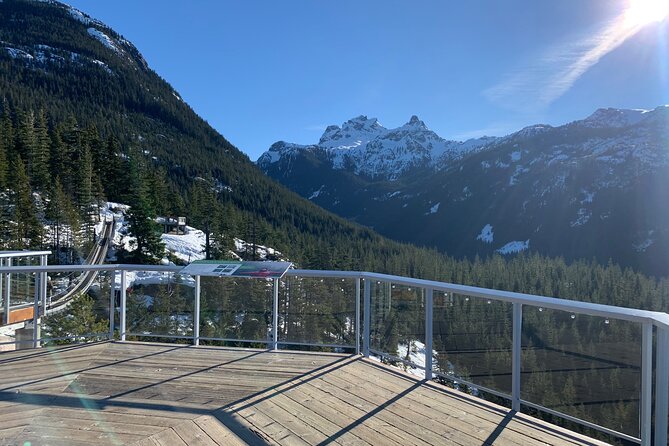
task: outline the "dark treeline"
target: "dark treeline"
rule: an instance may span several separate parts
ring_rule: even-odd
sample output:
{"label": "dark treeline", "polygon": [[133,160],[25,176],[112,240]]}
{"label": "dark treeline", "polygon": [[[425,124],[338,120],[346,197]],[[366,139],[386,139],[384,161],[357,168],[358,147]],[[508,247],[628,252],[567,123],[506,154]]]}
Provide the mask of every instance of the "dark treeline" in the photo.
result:
{"label": "dark treeline", "polygon": [[[326,212],[306,219],[309,229],[283,222],[271,222],[259,215],[240,208],[214,178],[195,176],[186,188],[173,181],[160,163],[137,147],[122,145],[114,135],[103,135],[95,125],[79,123],[73,116],[57,121],[50,119],[44,110],[12,110],[5,101],[0,116],[0,185],[2,189],[1,242],[4,248],[55,247],[91,240],[100,202],[107,200],[132,205],[131,226],[147,245],[135,261],[150,261],[163,254],[146,234],[153,233],[154,227],[141,228],[142,224],[157,216],[186,215],[190,224],[205,231],[211,238],[210,258],[225,258],[234,237],[277,248],[302,268],[323,269],[366,270],[521,292],[663,311],[669,311],[669,281],[649,277],[613,264],[601,265],[593,261],[566,262],[537,255],[521,255],[509,260],[498,256],[485,259],[457,260],[431,250],[389,241],[364,228],[343,222]],[[43,222],[53,233],[46,238]]]}

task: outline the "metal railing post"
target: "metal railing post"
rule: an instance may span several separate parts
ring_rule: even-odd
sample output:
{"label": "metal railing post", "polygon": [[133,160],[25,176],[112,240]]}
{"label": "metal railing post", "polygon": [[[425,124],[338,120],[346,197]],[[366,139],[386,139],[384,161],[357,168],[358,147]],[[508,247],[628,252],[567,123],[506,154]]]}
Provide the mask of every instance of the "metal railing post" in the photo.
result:
{"label": "metal railing post", "polygon": [[39,282],[40,276],[35,272],[35,287],[34,291],[33,324],[33,332],[32,339],[33,348],[38,348],[38,338],[39,314],[40,293],[39,292]]}
{"label": "metal railing post", "polygon": [[121,279],[120,302],[119,319],[120,340],[125,342],[126,338],[126,304],[127,276],[125,270],[121,270]]}
{"label": "metal railing post", "polygon": [[433,354],[432,356],[433,348],[433,289],[426,289],[425,312],[426,321],[425,319],[425,380],[431,380],[433,376]]}
{"label": "metal railing post", "polygon": [[[5,274],[0,274],[0,296],[2,296],[3,304],[3,309],[4,307],[4,290]],[[4,267],[4,259],[0,258],[0,267]],[[4,320],[4,315],[3,318],[3,323],[6,324]]]}
{"label": "metal railing post", "polygon": [[110,271],[110,292],[109,315],[109,340],[112,341],[114,337],[114,329],[115,307],[115,287],[116,271]]}
{"label": "metal railing post", "polygon": [[361,352],[360,347],[360,339],[361,335],[360,324],[361,321],[360,316],[360,309],[361,287],[361,279],[357,278],[355,282],[355,335],[356,339],[355,346],[355,351],[358,356]]}
{"label": "metal railing post", "polygon": [[520,413],[521,387],[521,372],[522,324],[522,304],[513,302],[513,320],[512,351],[512,410]]}
{"label": "metal railing post", "polygon": [[[44,271],[39,273],[39,285],[40,285],[39,289],[42,308],[43,315],[47,315],[47,283],[48,279],[46,271]],[[43,254],[40,258],[40,266],[47,266],[47,256]]]}
{"label": "metal railing post", "polygon": [[201,286],[201,279],[199,275],[194,277],[195,281],[195,293],[194,314],[193,337],[193,344],[198,347],[200,339],[200,308]]}
{"label": "metal railing post", "polygon": [[668,444],[669,403],[669,329],[657,327],[656,366],[655,410],[655,432],[654,445],[663,445]]}
{"label": "metal railing post", "polygon": [[364,311],[363,318],[364,316],[363,334],[363,354],[365,357],[369,357],[370,351],[370,332],[371,314],[370,316],[371,308],[371,280],[366,277],[364,285]]}
{"label": "metal railing post", "polygon": [[641,368],[641,384],[640,407],[640,437],[642,446],[650,446],[651,442],[651,428],[652,406],[652,371],[653,352],[652,348],[653,340],[653,325],[650,323],[644,323],[642,327],[642,345]]}
{"label": "metal railing post", "polygon": [[274,279],[273,294],[273,299],[272,322],[272,347],[273,351],[278,349],[278,315],[279,307],[278,303],[279,281],[278,279]]}
{"label": "metal railing post", "polygon": [[[5,285],[4,292],[4,324],[7,325],[9,324],[10,316],[10,303],[11,281],[11,273],[4,273],[4,287]],[[7,257],[5,266],[10,267],[12,266],[12,259]]]}

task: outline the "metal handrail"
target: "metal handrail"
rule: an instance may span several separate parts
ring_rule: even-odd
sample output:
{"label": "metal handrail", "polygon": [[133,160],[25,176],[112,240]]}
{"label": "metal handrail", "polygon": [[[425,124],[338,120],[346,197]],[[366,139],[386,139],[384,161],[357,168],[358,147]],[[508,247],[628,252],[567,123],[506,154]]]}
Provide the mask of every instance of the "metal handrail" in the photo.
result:
{"label": "metal handrail", "polygon": [[[650,446],[652,437],[655,444],[667,444],[667,427],[669,415],[669,314],[658,312],[505,291],[369,272],[304,270],[294,269],[287,272],[286,277],[348,279],[356,281],[355,294],[356,306],[355,310],[356,352],[368,357],[372,353],[392,357],[389,352],[380,352],[370,349],[371,303],[372,282],[382,282],[419,288],[425,290],[425,352],[432,352],[433,292],[437,291],[508,303],[512,304],[513,313],[512,360],[512,394],[508,397],[514,410],[519,411],[522,405],[561,417],[627,440]],[[641,357],[640,437],[638,438],[564,414],[522,399],[520,393],[522,314],[523,306],[529,306],[626,321],[640,324],[643,336],[640,347]],[[179,273],[183,267],[170,265],[139,265],[117,264],[113,265],[68,265],[0,267],[0,273],[41,273],[77,271],[106,271],[120,274],[120,294],[121,298],[119,335],[122,342],[129,334],[126,330],[126,298],[128,282],[126,272],[146,271],[168,273]],[[225,340],[216,338],[200,337],[200,277],[195,275],[195,304],[192,336],[162,335],[160,336],[193,340],[193,344],[198,345],[200,340]],[[292,345],[290,341],[278,340],[279,280],[273,278],[272,329],[271,337],[267,342],[270,348],[277,349],[282,345]],[[431,354],[425,354],[425,379],[431,379],[434,374]],[[118,287],[112,277],[110,301],[110,312],[114,311],[114,290]],[[39,316],[38,293],[35,295],[35,325]],[[109,338],[114,339],[114,320],[111,316]],[[653,352],[656,358],[655,382],[653,385]],[[361,323],[360,303],[364,303],[364,322]],[[652,410],[653,390],[655,397],[655,411]],[[653,437],[651,428],[654,416],[655,431]],[[32,341],[35,347],[39,340],[35,336]],[[653,350],[654,327],[656,343]],[[40,287],[45,287],[45,281],[40,281]]]}

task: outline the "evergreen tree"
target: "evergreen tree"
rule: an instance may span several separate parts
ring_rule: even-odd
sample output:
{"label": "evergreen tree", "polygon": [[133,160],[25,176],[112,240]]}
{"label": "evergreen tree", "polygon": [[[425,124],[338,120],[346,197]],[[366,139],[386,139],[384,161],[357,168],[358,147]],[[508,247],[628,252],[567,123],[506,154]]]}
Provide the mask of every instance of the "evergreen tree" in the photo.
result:
{"label": "evergreen tree", "polygon": [[151,209],[141,163],[137,154],[130,157],[130,170],[132,202],[128,218],[129,228],[129,235],[136,237],[136,249],[130,254],[130,258],[137,263],[154,263],[163,257],[164,253],[164,245],[161,240],[160,235],[160,226],[154,221],[155,215],[153,209]]}
{"label": "evergreen tree", "polygon": [[55,259],[59,261],[62,247],[70,247],[67,241],[67,233],[64,228],[69,228],[76,231],[79,227],[78,220],[76,213],[70,199],[66,196],[58,176],[52,184],[52,188],[49,194],[49,201],[46,208],[46,217],[50,223],[51,229],[51,234],[52,248],[55,252]]}
{"label": "evergreen tree", "polygon": [[[46,337],[69,337],[73,336],[78,340],[83,340],[83,338],[76,338],[90,334],[97,334],[101,337],[105,337],[108,333],[109,321],[104,319],[100,319],[95,315],[94,308],[94,299],[87,295],[80,295],[75,297],[67,309],[50,315],[45,320],[44,328]],[[61,341],[54,341],[58,344],[70,343],[72,340],[63,340]]]}
{"label": "evergreen tree", "polygon": [[29,179],[23,162],[18,155],[15,159],[13,169],[13,183],[15,188],[13,195],[13,204],[15,208],[16,236],[15,244],[17,248],[39,247],[42,242],[43,229],[37,217],[37,213],[33,199]]}
{"label": "evergreen tree", "polygon": [[80,147],[79,160],[77,167],[77,176],[75,184],[77,200],[77,205],[87,240],[92,240],[93,234],[93,228],[94,224],[93,217],[96,213],[94,206],[95,202],[93,184],[93,177],[94,173],[92,157],[88,146],[85,144]]}
{"label": "evergreen tree", "polygon": [[49,136],[45,110],[41,108],[37,115],[34,131],[34,143],[29,155],[30,174],[33,186],[40,191],[47,191],[50,185],[50,175],[49,171],[50,153],[50,149],[51,141]]}

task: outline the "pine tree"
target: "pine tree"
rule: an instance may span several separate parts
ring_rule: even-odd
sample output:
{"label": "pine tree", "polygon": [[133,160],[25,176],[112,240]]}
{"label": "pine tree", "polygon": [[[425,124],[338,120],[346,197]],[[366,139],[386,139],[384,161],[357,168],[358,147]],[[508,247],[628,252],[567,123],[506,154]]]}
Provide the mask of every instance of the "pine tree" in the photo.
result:
{"label": "pine tree", "polygon": [[52,238],[52,247],[55,252],[55,257],[59,262],[61,249],[68,246],[67,239],[63,245],[64,229],[66,226],[78,230],[78,218],[72,222],[72,217],[76,215],[71,202],[65,193],[61,184],[59,176],[55,178],[49,196],[49,201],[47,205],[45,217],[49,220],[51,226]]}
{"label": "pine tree", "polygon": [[12,127],[5,122],[7,113],[3,108],[3,114],[0,118],[0,191],[4,190],[7,186],[8,164],[8,151],[12,145],[11,141]]}
{"label": "pine tree", "polygon": [[37,247],[41,245],[42,241],[43,229],[37,217],[37,214],[32,195],[29,179],[23,161],[17,156],[14,161],[13,174],[14,175],[13,182],[15,187],[13,203],[15,208],[16,228],[16,246],[20,248]]}
{"label": "pine tree", "polygon": [[29,154],[30,174],[32,182],[35,188],[41,191],[47,191],[50,185],[50,175],[49,171],[50,153],[50,149],[51,141],[49,136],[45,110],[40,108],[35,122],[34,133],[34,142],[31,150]]}
{"label": "pine tree", "polygon": [[122,158],[121,146],[117,138],[112,135],[107,140],[104,149],[105,153],[103,162],[105,166],[101,171],[102,182],[106,195],[110,200],[120,202],[127,193],[127,183],[126,178],[125,163]]}
{"label": "pine tree", "polygon": [[[87,295],[80,295],[74,298],[72,302],[65,311],[55,313],[46,318],[45,323],[45,327],[46,337],[74,337],[91,334],[97,334],[103,337],[107,335],[109,324],[108,320],[97,318],[94,312],[94,299]],[[72,340],[62,340],[55,343],[68,343]]]}
{"label": "pine tree", "polygon": [[95,214],[94,203],[95,203],[93,187],[93,175],[94,173],[92,157],[88,146],[84,144],[80,149],[79,160],[75,185],[77,200],[77,205],[83,226],[85,236],[88,241],[92,240],[94,223],[93,218]]}
{"label": "pine tree", "polygon": [[34,149],[36,143],[35,132],[35,116],[32,110],[22,111],[19,114],[18,136],[16,140],[16,151],[24,160],[28,160],[28,164],[27,173],[32,171],[31,153],[35,150]]}
{"label": "pine tree", "polygon": [[160,235],[160,228],[154,220],[156,213],[151,209],[141,164],[136,154],[131,156],[130,169],[132,204],[129,213],[128,224],[129,222],[129,235],[136,237],[136,248],[131,254],[131,259],[138,263],[152,263],[162,258],[164,254],[164,245],[161,240]]}

